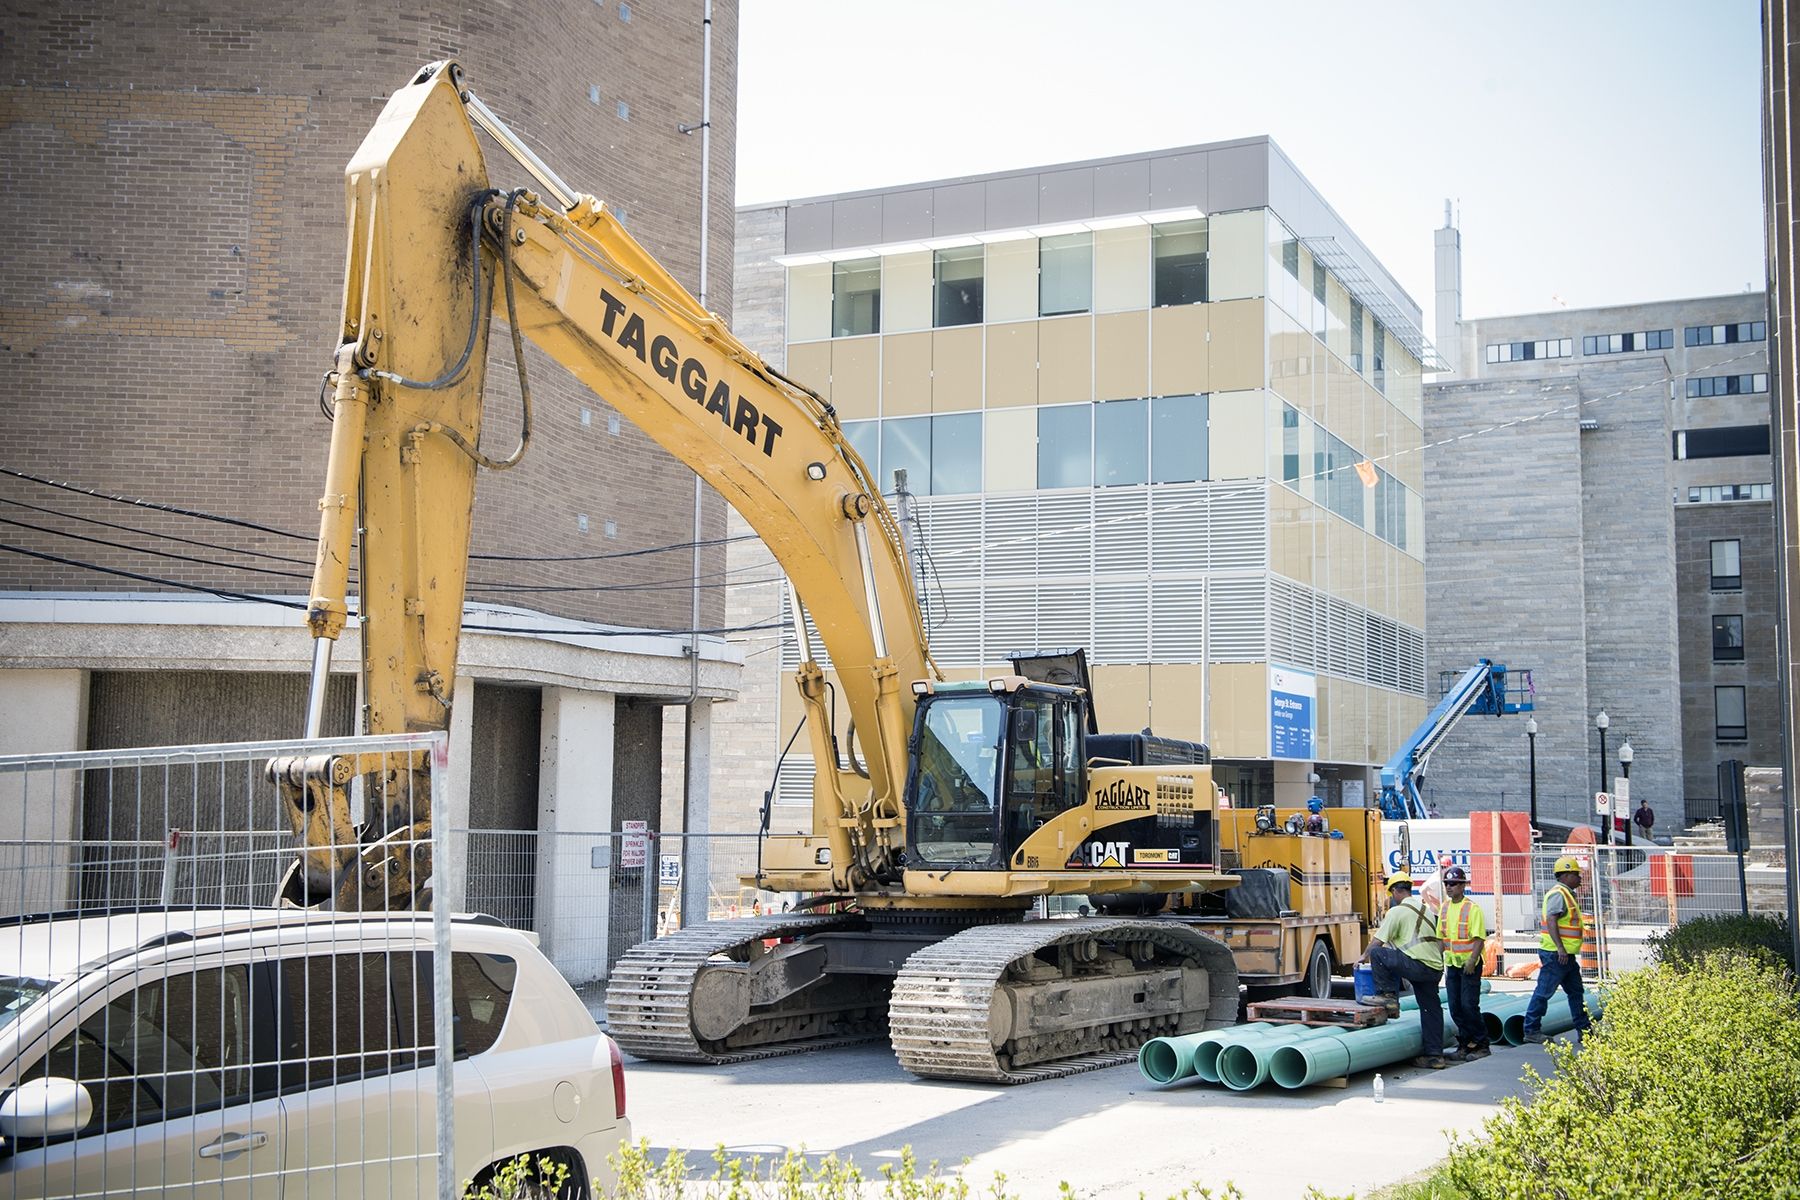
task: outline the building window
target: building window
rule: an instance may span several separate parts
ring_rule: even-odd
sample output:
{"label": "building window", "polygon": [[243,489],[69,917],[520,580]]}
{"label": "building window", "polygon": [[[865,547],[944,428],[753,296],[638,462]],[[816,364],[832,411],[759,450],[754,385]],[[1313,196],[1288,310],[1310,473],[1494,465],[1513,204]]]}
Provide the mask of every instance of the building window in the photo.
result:
{"label": "building window", "polygon": [[1673,329],[1594,335],[1583,336],[1582,351],[1583,355],[1602,355],[1668,349],[1673,348]]}
{"label": "building window", "polygon": [[1762,321],[1706,326],[1689,326],[1684,329],[1684,344],[1689,347],[1761,341],[1766,340],[1766,323]]}
{"label": "building window", "polygon": [[1038,486],[1044,489],[1092,486],[1092,416],[1094,404],[1077,404],[1045,407],[1038,409]]}
{"label": "building window", "polygon": [[1740,662],[1744,660],[1743,615],[1727,615],[1712,616],[1712,657],[1714,662]]}
{"label": "building window", "polygon": [[1150,441],[1151,481],[1157,483],[1189,482],[1208,479],[1208,397],[1204,395],[1157,396],[1151,400]]}
{"label": "building window", "polygon": [[880,328],[881,267],[879,257],[835,262],[833,268],[832,311],[833,337],[875,334]]}
{"label": "building window", "polygon": [[1282,450],[1283,454],[1282,477],[1284,483],[1298,487],[1301,470],[1300,429],[1300,416],[1294,408],[1285,404],[1282,408]]}
{"label": "building window", "polygon": [[1681,460],[1766,455],[1770,453],[1770,439],[1769,426],[1760,424],[1679,430],[1674,433],[1674,459]]}
{"label": "building window", "polygon": [[1373,357],[1372,381],[1377,390],[1385,394],[1385,329],[1380,321],[1373,321],[1372,349]]}
{"label": "building window", "polygon": [[1688,488],[1688,503],[1712,503],[1742,501],[1765,501],[1771,499],[1771,483],[1751,483],[1743,484],[1709,485]]}
{"label": "building window", "polygon": [[984,248],[977,246],[942,249],[935,252],[934,269],[935,297],[934,326],[947,327],[981,323],[983,319]]}
{"label": "building window", "polygon": [[892,484],[881,475],[879,454],[880,442],[880,422],[876,420],[844,422],[842,430],[851,447],[863,461],[877,481],[877,486],[884,490]]}
{"label": "building window", "polygon": [[1573,356],[1573,339],[1566,338],[1533,341],[1493,343],[1486,346],[1486,361],[1490,364],[1501,364],[1513,362],[1568,358]]}
{"label": "building window", "polygon": [[1710,591],[1738,591],[1742,588],[1741,565],[1741,542],[1737,538],[1710,541]]}
{"label": "building window", "polygon": [[1746,689],[1742,686],[1716,686],[1714,690],[1715,696],[1715,740],[1720,741],[1745,741],[1747,737]]}
{"label": "building window", "polygon": [[[878,426],[880,453],[879,477],[883,491],[896,486],[893,474],[898,470],[907,471],[906,490],[915,495],[971,494],[981,490],[982,454],[983,443],[981,414],[972,412],[886,419],[882,421],[850,423],[859,426]],[[846,433],[855,445],[869,435],[846,425]],[[867,454],[859,445],[857,451],[869,461]]]}
{"label": "building window", "polygon": [[1141,399],[1106,401],[1095,406],[1094,423],[1094,479],[1096,486],[1116,486],[1142,484],[1149,480],[1149,418],[1147,401]]}
{"label": "building window", "polygon": [[1152,226],[1153,287],[1153,307],[1206,302],[1208,298],[1208,227],[1205,219]]}
{"label": "building window", "polygon": [[1703,398],[1717,396],[1760,393],[1768,391],[1768,375],[1764,373],[1709,377],[1690,377],[1686,382],[1686,395],[1690,398]]}
{"label": "building window", "polygon": [[1353,298],[1350,303],[1350,366],[1360,374],[1364,368],[1364,330],[1363,307],[1359,301]]}
{"label": "building window", "polygon": [[1092,308],[1093,263],[1092,233],[1083,232],[1040,238],[1040,317],[1089,312]]}

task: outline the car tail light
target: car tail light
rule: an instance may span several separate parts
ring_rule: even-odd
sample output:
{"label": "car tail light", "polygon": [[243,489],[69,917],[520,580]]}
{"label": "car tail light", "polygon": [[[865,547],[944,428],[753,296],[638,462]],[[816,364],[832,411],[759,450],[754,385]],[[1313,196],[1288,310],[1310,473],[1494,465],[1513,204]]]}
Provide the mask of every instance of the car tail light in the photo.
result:
{"label": "car tail light", "polygon": [[625,1076],[621,1052],[616,1042],[608,1037],[608,1043],[611,1061],[611,1069],[615,1107],[615,1118],[621,1120],[625,1118],[627,1109]]}

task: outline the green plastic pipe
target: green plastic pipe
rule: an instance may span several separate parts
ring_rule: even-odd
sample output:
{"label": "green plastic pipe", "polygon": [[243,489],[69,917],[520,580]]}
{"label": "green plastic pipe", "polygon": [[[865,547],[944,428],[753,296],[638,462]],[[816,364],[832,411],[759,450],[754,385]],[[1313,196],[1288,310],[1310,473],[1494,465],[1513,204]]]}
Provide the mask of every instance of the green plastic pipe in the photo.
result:
{"label": "green plastic pipe", "polygon": [[[1198,1033],[1151,1039],[1139,1051],[1138,1064],[1144,1077],[1154,1083],[1167,1084],[1198,1076],[1208,1082],[1218,1082],[1217,1075],[1209,1073],[1220,1044],[1251,1036],[1260,1036],[1277,1028],[1275,1024],[1258,1022]],[[1205,1049],[1205,1068],[1200,1067],[1195,1056]]]}
{"label": "green plastic pipe", "polygon": [[1487,999],[1480,1006],[1489,1042],[1504,1042],[1504,1022],[1507,1017],[1516,1014],[1522,1014],[1529,1001],[1529,993],[1508,993]]}
{"label": "green plastic pipe", "polygon": [[[1403,1012],[1416,1010],[1418,1006],[1417,996],[1409,991],[1407,995],[1400,999],[1399,1006]],[[1483,979],[1481,983],[1480,994],[1487,995],[1491,989],[1491,980]],[[1440,1000],[1447,1011],[1449,1001],[1447,989],[1440,989],[1439,994]]]}
{"label": "green plastic pipe", "polygon": [[1222,1048],[1217,1061],[1217,1074],[1221,1082],[1233,1091],[1246,1091],[1261,1085],[1269,1076],[1273,1053],[1280,1049],[1340,1036],[1343,1030],[1328,1026],[1302,1027],[1298,1031],[1283,1037],[1268,1037],[1233,1042]]}
{"label": "green plastic pipe", "polygon": [[[1566,1031],[1575,1025],[1567,1006],[1566,995],[1559,990],[1550,997],[1549,1006],[1540,1024],[1540,1031],[1547,1036]],[[1516,1046],[1524,1044],[1524,1004],[1517,1011],[1506,1016],[1503,1022],[1503,1036],[1508,1045]],[[1584,1002],[1591,1016],[1603,1012],[1605,1003],[1603,994],[1598,991],[1588,992],[1584,988]]]}
{"label": "green plastic pipe", "polygon": [[[1373,1028],[1352,1031],[1330,1030],[1331,1036],[1274,1047],[1269,1056],[1267,1075],[1283,1087],[1293,1089],[1310,1086],[1321,1081],[1418,1057],[1423,1053],[1422,1032],[1416,1012]],[[1455,1034],[1446,1022],[1446,1046]]]}

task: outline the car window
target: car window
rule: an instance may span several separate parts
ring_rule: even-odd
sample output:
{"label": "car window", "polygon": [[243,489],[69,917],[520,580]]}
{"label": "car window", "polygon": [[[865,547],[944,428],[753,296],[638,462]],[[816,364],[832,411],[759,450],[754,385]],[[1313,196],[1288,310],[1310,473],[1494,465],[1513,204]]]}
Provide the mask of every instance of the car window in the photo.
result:
{"label": "car window", "polygon": [[0,1028],[4,1028],[51,989],[54,985],[49,981],[26,977],[9,975],[0,977]]}
{"label": "car window", "polygon": [[[432,955],[428,950],[315,955],[286,959],[280,965],[282,982],[279,1021],[282,1090],[286,1092],[412,1068],[428,1061],[435,1043],[432,1003]],[[452,955],[452,989],[457,1058],[487,1051],[499,1037],[512,996],[517,963],[505,956],[459,952]]]}
{"label": "car window", "polygon": [[142,984],[91,1015],[20,1077],[24,1080],[51,1077],[75,1079],[89,1088],[97,1117],[83,1133],[142,1125],[189,1113],[201,1113],[248,1100],[251,1089],[251,980],[247,965],[178,972]]}

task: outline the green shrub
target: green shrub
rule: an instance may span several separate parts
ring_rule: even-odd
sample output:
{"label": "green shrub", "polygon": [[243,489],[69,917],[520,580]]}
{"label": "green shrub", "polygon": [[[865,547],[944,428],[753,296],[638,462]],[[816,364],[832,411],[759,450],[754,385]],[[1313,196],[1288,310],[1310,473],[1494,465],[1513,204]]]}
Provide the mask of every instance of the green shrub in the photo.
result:
{"label": "green shrub", "polygon": [[1487,1124],[1484,1141],[1457,1143],[1438,1178],[1474,1200],[1533,1197],[1696,1196],[1719,1198],[1793,1196],[1800,1180],[1800,1014],[1793,977],[1761,957],[1717,952],[1688,962],[1684,969],[1666,963],[1626,976],[1609,995],[1605,1015],[1580,1050],[1556,1043],[1548,1047],[1558,1070],[1552,1079],[1533,1076],[1531,1101],[1509,1099]]}
{"label": "green shrub", "polygon": [[1796,970],[1788,923],[1783,915],[1749,915],[1732,914],[1702,917],[1682,922],[1649,940],[1654,960],[1684,969],[1711,952],[1735,950],[1757,956],[1768,956],[1768,961],[1783,964],[1790,972]]}

